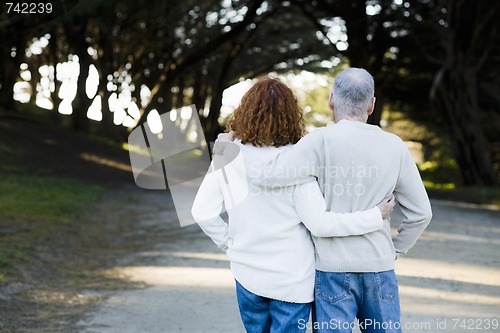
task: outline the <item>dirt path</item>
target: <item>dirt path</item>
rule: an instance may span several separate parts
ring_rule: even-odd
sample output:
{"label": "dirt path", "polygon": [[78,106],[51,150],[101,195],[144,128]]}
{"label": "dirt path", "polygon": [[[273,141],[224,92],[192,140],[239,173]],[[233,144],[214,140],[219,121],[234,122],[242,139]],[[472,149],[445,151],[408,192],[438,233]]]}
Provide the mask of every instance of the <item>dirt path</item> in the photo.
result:
{"label": "dirt path", "polygon": [[[235,299],[234,284],[226,258],[196,226],[179,227],[171,203],[165,193],[149,192],[146,196],[149,207],[141,207],[140,223],[145,227],[155,225],[158,229],[156,240],[149,251],[136,253],[120,262],[114,270],[114,274],[122,274],[131,280],[146,283],[146,288],[116,292],[96,312],[90,314],[80,322],[78,331],[82,333],[102,333],[225,332],[244,332],[239,316]],[[396,269],[399,277],[405,332],[499,332],[490,326],[500,318],[500,211],[481,209],[452,203],[433,201],[434,219],[430,226],[410,254],[398,261]],[[402,216],[397,212],[393,218],[397,220]]]}
{"label": "dirt path", "polygon": [[[141,212],[135,215],[144,229],[155,229],[154,240],[142,239],[146,243],[150,242],[148,250],[132,254],[123,260],[106,275],[122,276],[126,278],[146,285],[144,289],[126,290],[116,293],[108,299],[96,313],[91,314],[79,323],[79,332],[107,333],[112,332],[129,333],[148,332],[242,332],[243,328],[240,322],[233,289],[234,284],[225,255],[202,233],[197,225],[193,225],[181,228],[167,192],[144,191],[140,194],[142,198],[140,206],[134,207]],[[151,237],[151,232],[147,231],[144,236]]]}

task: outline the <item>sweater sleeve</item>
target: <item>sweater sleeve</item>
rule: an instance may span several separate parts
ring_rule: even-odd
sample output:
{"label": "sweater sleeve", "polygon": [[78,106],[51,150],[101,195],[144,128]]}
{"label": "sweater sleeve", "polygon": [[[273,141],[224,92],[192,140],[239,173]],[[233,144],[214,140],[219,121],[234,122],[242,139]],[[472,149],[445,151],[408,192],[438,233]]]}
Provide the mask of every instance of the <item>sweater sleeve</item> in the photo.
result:
{"label": "sweater sleeve", "polygon": [[382,228],[383,224],[382,216],[380,210],[376,207],[361,212],[343,213],[327,212],[325,200],[316,181],[312,181],[298,186],[294,189],[294,199],[296,210],[301,220],[314,236],[319,237],[337,237],[366,234]]}
{"label": "sweater sleeve", "polygon": [[228,225],[220,216],[223,206],[223,196],[220,185],[220,171],[210,172],[214,170],[212,164],[199,189],[195,198],[191,212],[193,217],[205,234],[209,236],[218,247],[225,251],[227,250],[227,244],[229,240],[228,229]]}
{"label": "sweater sleeve", "polygon": [[405,254],[412,247],[430,222],[432,217],[432,212],[430,202],[416,165],[407,147],[403,144],[403,151],[398,179],[394,193],[404,216],[403,220],[398,229],[398,233],[393,237],[393,241],[396,252],[396,257]]}
{"label": "sweater sleeve", "polygon": [[267,187],[283,187],[300,184],[312,181],[319,177],[320,168],[324,165],[324,140],[320,128],[306,135],[293,146],[289,149],[280,153],[274,158],[264,163],[255,165],[251,170],[247,171],[252,173],[252,178],[256,185]]}

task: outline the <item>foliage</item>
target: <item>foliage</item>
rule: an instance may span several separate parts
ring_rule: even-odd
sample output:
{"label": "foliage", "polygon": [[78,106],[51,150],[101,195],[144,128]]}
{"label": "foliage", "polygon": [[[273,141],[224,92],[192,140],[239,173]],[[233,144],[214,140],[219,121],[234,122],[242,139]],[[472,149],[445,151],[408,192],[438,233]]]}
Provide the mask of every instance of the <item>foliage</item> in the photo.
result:
{"label": "foliage", "polygon": [[309,128],[310,127],[321,127],[333,122],[332,121],[332,113],[327,103],[333,83],[332,76],[327,73],[316,73],[306,72],[302,71],[300,81],[297,80],[297,76],[294,74],[290,74],[282,75],[283,81],[292,88],[304,112],[304,117]]}
{"label": "foliage", "polygon": [[427,61],[437,66],[430,91],[430,98],[434,108],[442,114],[450,133],[452,150],[461,172],[464,185],[494,185],[497,180],[494,171],[489,144],[484,131],[482,116],[487,109],[481,105],[479,98],[485,91],[479,82],[499,87],[498,78],[486,77],[483,71],[488,67],[488,60],[494,59],[494,49],[496,34],[500,26],[496,16],[500,11],[500,4],[496,1],[485,0],[480,2],[472,0],[448,1],[443,0],[431,2],[418,2],[408,11],[414,19],[411,29],[415,32],[414,37],[420,52]]}
{"label": "foliage", "polygon": [[409,106],[399,103],[393,103],[387,106],[383,113],[382,120],[384,130],[394,133],[406,141],[421,144],[420,150],[421,158],[417,159],[417,163],[422,177],[428,188],[435,188],[442,187],[453,188],[462,186],[462,181],[460,175],[460,170],[453,156],[450,145],[450,141],[447,133],[442,131],[440,127],[428,123],[424,118],[416,116],[409,116],[410,111],[404,110]]}

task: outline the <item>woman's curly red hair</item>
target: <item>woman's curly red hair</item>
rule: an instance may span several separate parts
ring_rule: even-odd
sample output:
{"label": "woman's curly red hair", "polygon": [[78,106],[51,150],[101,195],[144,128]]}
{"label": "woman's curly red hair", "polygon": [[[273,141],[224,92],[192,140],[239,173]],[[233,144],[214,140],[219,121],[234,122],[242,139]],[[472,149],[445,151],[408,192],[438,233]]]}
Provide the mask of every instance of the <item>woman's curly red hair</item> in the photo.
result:
{"label": "woman's curly red hair", "polygon": [[278,79],[266,77],[255,83],[243,97],[240,104],[235,110],[227,125],[227,129],[235,131],[235,137],[241,139],[244,144],[249,143],[255,146],[273,146],[277,147],[296,143],[303,136],[305,129],[303,114],[296,97],[290,88]]}

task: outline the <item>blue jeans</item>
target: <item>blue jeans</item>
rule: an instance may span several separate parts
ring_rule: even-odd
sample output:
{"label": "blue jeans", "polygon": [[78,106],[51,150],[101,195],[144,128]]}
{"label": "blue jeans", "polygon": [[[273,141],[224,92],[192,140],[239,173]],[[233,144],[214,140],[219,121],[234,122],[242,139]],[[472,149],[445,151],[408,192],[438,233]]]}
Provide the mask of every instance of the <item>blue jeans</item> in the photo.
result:
{"label": "blue jeans", "polygon": [[312,304],[310,303],[293,303],[281,301],[256,295],[246,289],[236,280],[236,289],[238,304],[240,310],[240,314],[247,333],[264,333],[268,332],[277,333],[285,333],[306,332],[306,325],[308,322]]}
{"label": "blue jeans", "polygon": [[363,333],[402,333],[400,321],[400,306],[397,280],[394,270],[372,273],[346,273],[324,272],[316,270],[315,303],[312,313],[312,317],[314,332],[332,332],[351,333],[354,327],[359,327]]}

